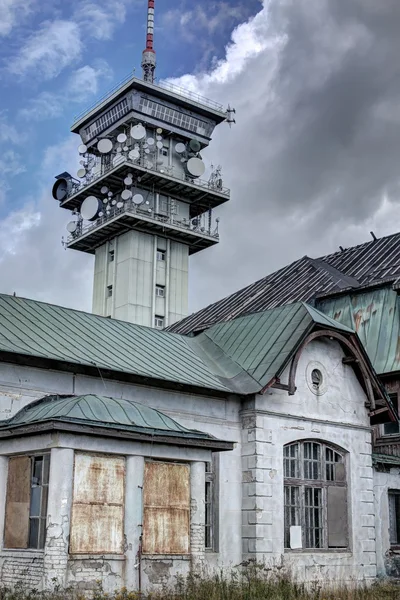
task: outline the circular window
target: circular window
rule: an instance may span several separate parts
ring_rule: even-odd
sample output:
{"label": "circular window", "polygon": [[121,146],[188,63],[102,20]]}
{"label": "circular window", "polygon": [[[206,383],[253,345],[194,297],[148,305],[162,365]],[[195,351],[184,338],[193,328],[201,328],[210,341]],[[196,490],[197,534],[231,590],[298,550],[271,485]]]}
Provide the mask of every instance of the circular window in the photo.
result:
{"label": "circular window", "polygon": [[317,396],[321,396],[326,393],[328,386],[329,377],[327,372],[323,364],[318,361],[310,361],[307,366],[305,374],[306,380],[307,385],[311,392]]}
{"label": "circular window", "polygon": [[318,369],[313,369],[311,375],[311,379],[312,385],[315,391],[319,391],[321,388],[323,380],[323,376],[321,371]]}

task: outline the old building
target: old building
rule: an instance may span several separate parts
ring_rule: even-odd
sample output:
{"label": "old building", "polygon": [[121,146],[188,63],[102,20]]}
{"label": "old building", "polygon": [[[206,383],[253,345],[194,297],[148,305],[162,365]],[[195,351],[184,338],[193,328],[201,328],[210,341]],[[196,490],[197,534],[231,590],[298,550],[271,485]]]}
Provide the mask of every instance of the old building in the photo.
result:
{"label": "old building", "polygon": [[[196,337],[189,337],[14,297],[0,296],[0,400],[3,420],[0,427],[1,527],[0,571],[3,582],[42,587],[55,582],[91,590],[100,579],[108,591],[124,585],[134,589],[159,586],[199,564],[230,567],[250,558],[288,565],[301,579],[373,580],[384,560],[379,516],[387,498],[375,495],[371,427],[396,420],[395,410],[354,331],[306,304],[296,303],[216,324]],[[380,470],[377,485],[388,475]]]}

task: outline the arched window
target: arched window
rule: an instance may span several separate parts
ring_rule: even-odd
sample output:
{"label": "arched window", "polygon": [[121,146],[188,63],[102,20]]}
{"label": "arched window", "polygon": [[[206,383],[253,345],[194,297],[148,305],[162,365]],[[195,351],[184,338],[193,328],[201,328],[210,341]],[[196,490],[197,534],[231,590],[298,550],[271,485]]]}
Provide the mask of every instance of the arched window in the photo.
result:
{"label": "arched window", "polygon": [[284,544],[286,549],[324,549],[347,548],[348,544],[347,478],[344,454],[329,445],[316,441],[300,441],[284,446]]}

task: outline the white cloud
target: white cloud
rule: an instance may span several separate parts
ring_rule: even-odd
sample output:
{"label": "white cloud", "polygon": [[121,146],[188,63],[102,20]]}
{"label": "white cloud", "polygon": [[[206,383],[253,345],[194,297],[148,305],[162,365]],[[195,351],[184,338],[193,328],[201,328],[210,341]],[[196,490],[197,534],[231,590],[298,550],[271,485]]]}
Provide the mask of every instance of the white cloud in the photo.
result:
{"label": "white cloud", "polygon": [[42,92],[37,97],[32,99],[28,102],[27,106],[19,111],[19,115],[22,119],[39,121],[45,119],[49,119],[56,118],[62,115],[63,111],[63,100],[62,96],[48,92]]}
{"label": "white cloud", "polygon": [[26,18],[31,12],[35,3],[35,0],[0,0],[0,36],[6,36],[10,34],[13,28],[25,20]]}
{"label": "white cloud", "polygon": [[20,210],[10,212],[8,216],[0,222],[0,264],[7,259],[8,255],[16,255],[20,249],[20,246],[28,232],[38,227],[40,223],[41,216],[32,203],[28,203]]}
{"label": "white cloud", "polygon": [[87,100],[90,96],[99,94],[99,83],[101,79],[110,80],[112,77],[112,71],[106,61],[98,61],[94,66],[86,65],[74,71],[71,75],[67,84],[66,95],[75,102],[79,102]]}
{"label": "white cloud", "polygon": [[0,153],[0,177],[6,175],[16,176],[26,170],[21,158],[15,151],[11,150],[7,150]]}
{"label": "white cloud", "polygon": [[83,47],[78,25],[72,21],[56,20],[43,23],[38,31],[31,35],[22,46],[19,53],[11,59],[7,69],[13,74],[24,77],[28,76],[35,78],[51,79],[59,75],[63,69],[80,59]]}
{"label": "white cloud", "polygon": [[115,0],[111,3],[107,2],[93,2],[87,0],[79,2],[79,7],[74,14],[74,18],[83,30],[84,34],[99,40],[110,40],[112,37],[117,26],[125,21],[126,15],[126,2]]}

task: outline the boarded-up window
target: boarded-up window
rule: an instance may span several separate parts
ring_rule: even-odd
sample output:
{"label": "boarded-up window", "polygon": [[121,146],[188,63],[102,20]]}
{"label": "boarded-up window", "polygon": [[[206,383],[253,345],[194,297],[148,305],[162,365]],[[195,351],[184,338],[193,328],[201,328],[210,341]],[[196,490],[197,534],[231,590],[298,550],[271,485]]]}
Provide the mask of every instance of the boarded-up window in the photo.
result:
{"label": "boarded-up window", "polygon": [[400,545],[400,490],[390,490],[388,495],[389,503],[389,509],[390,525],[389,529],[390,533],[390,544],[396,546]]}
{"label": "boarded-up window", "polygon": [[347,503],[347,487],[341,487],[329,486],[327,489],[327,498],[328,538],[328,547],[337,548],[346,548],[348,545],[348,526]]}
{"label": "boarded-up window", "polygon": [[44,548],[46,527],[50,456],[50,454],[39,456],[25,456],[13,457],[9,459],[8,477],[6,503],[5,528],[4,544],[6,548],[24,549],[28,548],[39,549]]}
{"label": "boarded-up window", "polygon": [[87,553],[93,554],[114,553],[123,553],[124,511],[125,461],[123,457],[112,457],[100,455],[92,455],[77,453],[75,457],[75,464],[70,551],[72,554]]}
{"label": "boarded-up window", "polygon": [[144,512],[143,535],[143,553],[148,554],[189,554],[190,514],[190,470],[188,466],[169,463],[147,462],[145,466],[144,479]]}

